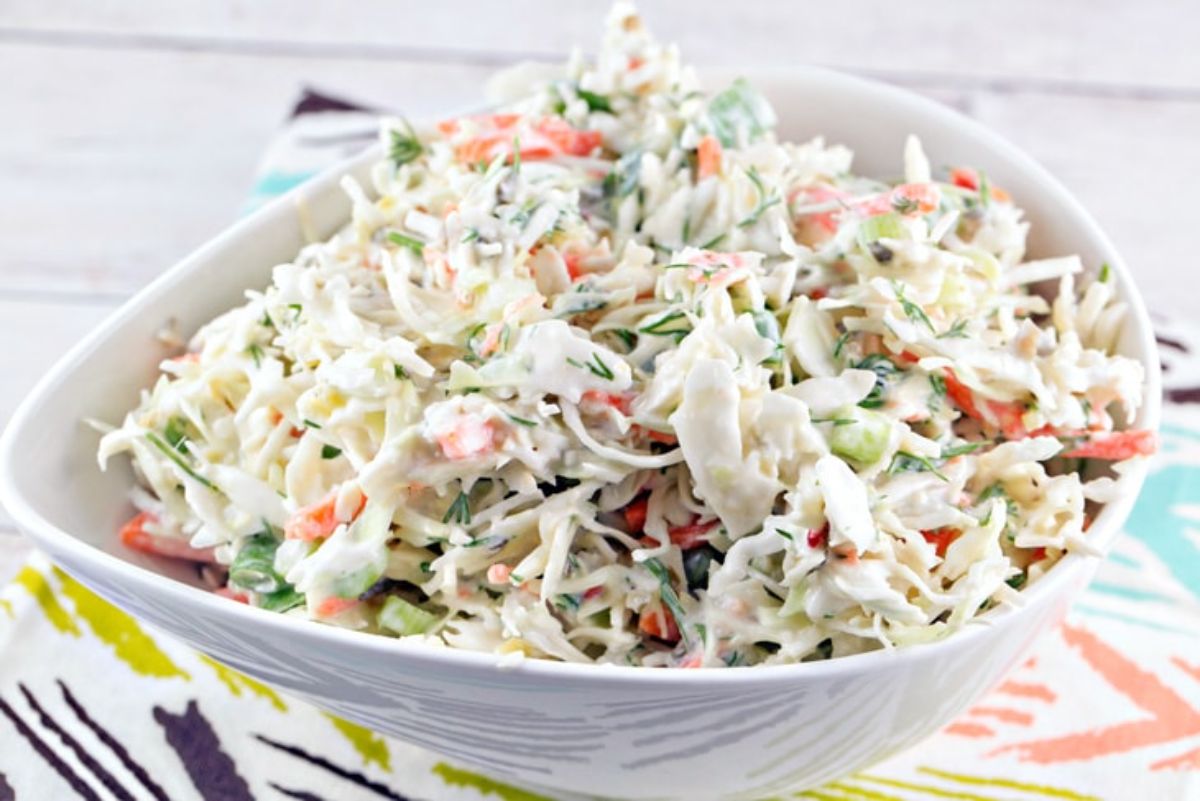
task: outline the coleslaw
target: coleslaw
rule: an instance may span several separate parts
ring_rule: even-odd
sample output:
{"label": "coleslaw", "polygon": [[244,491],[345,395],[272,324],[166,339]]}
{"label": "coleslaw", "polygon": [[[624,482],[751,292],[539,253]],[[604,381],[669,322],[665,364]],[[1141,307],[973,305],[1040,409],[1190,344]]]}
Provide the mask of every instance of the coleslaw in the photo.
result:
{"label": "coleslaw", "polygon": [[1089,279],[1078,256],[1026,259],[1023,211],[981,171],[962,166],[936,176],[917,139],[898,144],[903,180],[886,182],[852,173],[852,152],[837,144],[779,142],[771,105],[744,80],[707,94],[674,48],[655,41],[628,4],[611,10],[599,55],[553,70],[514,69],[494,81],[499,109],[423,127],[388,118],[369,186],[343,181],[354,208],[347,228],[274,269],[271,285],[203,327],[99,447],[100,463],[128,453],[139,478],[131,496],[139,514],[121,531],[126,546],[199,563],[215,590],[256,607],[429,644],[578,662],[712,668],[814,660],[942,638],[997,604],[1012,604],[1067,551],[1088,551],[1087,521],[1121,490],[1121,472],[1155,448],[1152,433],[1125,428],[1141,404],[1142,365],[1114,353],[1125,312],[1105,267]]}

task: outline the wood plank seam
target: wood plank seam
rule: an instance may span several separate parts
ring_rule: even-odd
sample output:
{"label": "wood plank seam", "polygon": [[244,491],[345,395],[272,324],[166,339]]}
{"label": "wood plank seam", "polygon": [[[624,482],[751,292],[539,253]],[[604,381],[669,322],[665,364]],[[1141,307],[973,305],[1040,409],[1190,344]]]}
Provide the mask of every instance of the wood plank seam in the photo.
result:
{"label": "wood plank seam", "polygon": [[[312,57],[374,61],[399,61],[462,66],[504,66],[524,60],[561,61],[567,54],[553,51],[488,51],[446,48],[425,48],[402,45],[317,43],[262,39],[228,39],[190,35],[141,34],[26,30],[0,27],[0,44],[60,47],[66,46],[88,49],[224,53],[265,57]],[[902,71],[865,68],[838,68],[842,71],[914,88],[991,92],[997,94],[1032,93],[1113,99],[1180,102],[1200,102],[1200,88],[1161,86],[1149,84],[1114,84],[1084,80],[1027,77],[965,76],[933,71]]]}

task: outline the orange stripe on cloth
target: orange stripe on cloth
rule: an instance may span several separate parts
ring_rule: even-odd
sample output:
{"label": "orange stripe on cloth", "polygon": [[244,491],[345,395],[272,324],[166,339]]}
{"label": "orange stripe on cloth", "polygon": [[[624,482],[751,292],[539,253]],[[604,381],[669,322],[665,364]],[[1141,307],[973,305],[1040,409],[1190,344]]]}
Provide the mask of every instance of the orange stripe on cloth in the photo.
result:
{"label": "orange stripe on cloth", "polygon": [[1151,717],[1054,738],[1011,744],[992,751],[988,756],[1015,751],[1021,760],[1045,764],[1092,759],[1096,757],[1127,752],[1200,734],[1200,713],[1153,674],[1143,669],[1088,630],[1077,626],[1063,625],[1062,634],[1068,644],[1078,649],[1085,662],[1117,691],[1147,713]]}

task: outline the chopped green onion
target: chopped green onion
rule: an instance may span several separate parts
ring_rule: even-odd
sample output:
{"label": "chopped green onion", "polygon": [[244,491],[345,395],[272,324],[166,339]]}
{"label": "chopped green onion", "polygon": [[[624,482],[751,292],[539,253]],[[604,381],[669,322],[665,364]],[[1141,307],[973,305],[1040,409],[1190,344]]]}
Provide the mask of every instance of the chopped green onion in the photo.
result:
{"label": "chopped green onion", "polygon": [[394,375],[396,379],[403,380],[408,379],[409,375],[404,367],[398,364],[394,364]]}
{"label": "chopped green onion", "polygon": [[1109,264],[1106,262],[1101,265],[1098,280],[1102,283],[1106,283],[1110,280],[1111,274],[1111,269]]}
{"label": "chopped green onion", "polygon": [[941,456],[942,460],[950,459],[959,456],[972,453],[982,448],[988,447],[994,444],[992,441],[984,440],[984,441],[964,443],[960,445],[942,449]]}
{"label": "chopped green onion", "polygon": [[593,112],[598,111],[612,113],[613,110],[609,98],[582,88],[576,88],[576,95],[586,103],[589,110]]}
{"label": "chopped green onion", "polygon": [[883,238],[894,239],[902,239],[905,235],[905,230],[899,215],[892,213],[887,213],[868,218],[860,223],[860,230],[867,242],[873,242]]}
{"label": "chopped green onion", "polygon": [[377,620],[380,627],[402,636],[407,636],[426,633],[438,623],[439,617],[397,596],[389,596],[379,612]]}
{"label": "chopped green onion", "polygon": [[306,599],[305,595],[299,592],[291,584],[287,584],[274,592],[259,595],[257,604],[259,608],[270,611],[282,613],[305,603]]}
{"label": "chopped green onion", "polygon": [[907,299],[900,284],[894,282],[893,286],[897,299],[906,315],[910,321],[926,326],[929,332],[937,334],[932,322],[923,309],[917,304]]}
{"label": "chopped green onion", "polygon": [[897,194],[892,198],[891,203],[893,209],[900,214],[909,214],[919,209],[919,203],[912,199],[902,195]]}
{"label": "chopped green onion", "polygon": [[686,616],[680,600],[671,583],[670,573],[657,558],[649,558],[643,563],[652,574],[660,581],[660,597],[674,619],[686,646],[691,647],[690,639],[686,631],[684,623]]}
{"label": "chopped green onion", "polygon": [[305,418],[302,421],[305,426],[314,429],[320,429],[323,427],[321,425],[309,419]]}
{"label": "chopped green onion", "polygon": [[260,367],[263,356],[263,350],[257,343],[253,343],[245,350],[252,358],[256,367]]}
{"label": "chopped green onion", "polygon": [[327,444],[322,446],[321,453],[321,457],[326,460],[333,459],[341,455],[342,449]]}
{"label": "chopped green onion", "polygon": [[937,334],[938,338],[966,338],[968,335],[966,329],[968,322],[966,319],[958,319],[947,331]]}
{"label": "chopped green onion", "polygon": [[593,374],[605,380],[613,380],[615,375],[605,362],[601,358],[598,353],[593,351],[592,355],[592,359],[587,362],[582,362],[571,357],[566,357],[566,362],[572,366],[581,369],[587,369]]}
{"label": "chopped green onion", "polygon": [[448,508],[442,519],[443,524],[452,521],[464,526],[470,524],[472,519],[468,495],[464,492],[460,491],[458,495]]}
{"label": "chopped green onion", "polygon": [[526,427],[536,427],[537,423],[534,421],[514,415],[510,413],[506,413],[506,416],[513,422]]}
{"label": "chopped green onion", "polygon": [[851,331],[845,331],[838,338],[833,349],[833,357],[836,359],[840,358],[843,350],[850,337],[855,333]]}
{"label": "chopped green onion", "polygon": [[944,481],[950,480],[944,474],[940,472],[929,458],[904,451],[899,451],[894,456],[892,462],[887,471],[889,475],[904,472],[921,472],[925,471],[932,472],[935,476]]}
{"label": "chopped green onion", "polygon": [[712,132],[725,147],[733,147],[739,144],[740,134],[744,133],[749,142],[763,135],[775,122],[774,113],[767,101],[753,89],[744,78],[738,78],[729,88],[713,97],[708,104],[708,121]]}
{"label": "chopped green onion", "polygon": [[625,154],[616,162],[612,171],[606,175],[602,185],[604,196],[610,199],[622,199],[629,196],[637,189],[640,178],[641,160],[643,154],[641,150],[635,150]]}
{"label": "chopped green onion", "polygon": [[191,465],[187,463],[181,455],[181,451],[164,441],[157,433],[149,431],[145,435],[148,440],[182,470],[189,476],[210,490],[217,491],[217,487],[211,482],[199,474]]}
{"label": "chopped green onion", "polygon": [[423,254],[424,243],[416,239],[395,231],[391,231],[387,235],[388,240],[395,244],[409,249],[415,254],[419,256]]}
{"label": "chopped green onion", "polygon": [[847,407],[838,412],[839,419],[849,419],[853,424],[835,425],[830,438],[830,448],[836,454],[864,466],[873,464],[881,458],[891,438],[892,426],[890,419],[883,414],[859,407]]}
{"label": "chopped green onion", "polygon": [[872,409],[882,407],[885,401],[884,397],[890,378],[898,372],[898,368],[888,356],[881,354],[871,354],[858,362],[852,365],[855,369],[863,369],[870,370],[876,374],[876,381],[867,397],[857,404],[863,408]]}
{"label": "chopped green onion", "polygon": [[270,594],[290,586],[279,576],[274,567],[274,561],[279,542],[268,529],[246,538],[230,566],[229,582],[236,587],[257,593]]}
{"label": "chopped green onion", "polygon": [[406,120],[403,124],[406,130],[390,130],[390,137],[389,158],[397,168],[415,160],[423,153],[424,149],[420,141]]}
{"label": "chopped green onion", "polygon": [[760,176],[758,175],[757,170],[752,167],[745,172],[756,189],[758,200],[756,206],[749,216],[740,221],[737,225],[743,228],[756,224],[764,212],[771,207],[781,202],[780,196],[773,194],[769,196]]}
{"label": "chopped green onion", "polygon": [[658,336],[670,336],[680,334],[686,335],[691,332],[690,322],[686,328],[671,327],[671,323],[680,320],[687,320],[687,314],[681,311],[674,311],[667,314],[650,324],[640,327],[638,332]]}
{"label": "chopped green onion", "polygon": [[183,443],[187,440],[186,427],[187,423],[184,418],[177,416],[173,416],[168,421],[164,431],[164,435],[167,442],[175,449],[184,452]]}

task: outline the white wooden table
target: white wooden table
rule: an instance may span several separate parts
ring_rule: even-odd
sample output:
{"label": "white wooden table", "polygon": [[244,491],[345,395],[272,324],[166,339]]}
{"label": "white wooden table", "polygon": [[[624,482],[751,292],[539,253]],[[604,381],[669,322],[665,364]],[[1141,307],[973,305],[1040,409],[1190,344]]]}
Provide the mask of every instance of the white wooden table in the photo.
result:
{"label": "white wooden table", "polygon": [[[58,355],[133,291],[229,223],[246,194],[260,150],[303,84],[418,116],[479,101],[481,83],[497,66],[527,58],[559,59],[574,44],[593,49],[606,4],[579,0],[517,0],[509,2],[358,0],[353,4],[300,0],[147,3],[134,0],[0,0],[0,427],[30,386]],[[687,58],[698,63],[740,66],[818,63],[894,82],[933,96],[987,123],[1032,153],[1071,187],[1107,228],[1135,270],[1153,308],[1196,306],[1180,289],[1196,286],[1196,186],[1200,176],[1200,50],[1200,6],[1191,0],[1007,0],[1003,2],[838,0],[834,3],[694,0],[646,0],[640,8],[659,36],[679,41]],[[0,508],[0,580],[6,579],[26,550]]]}

